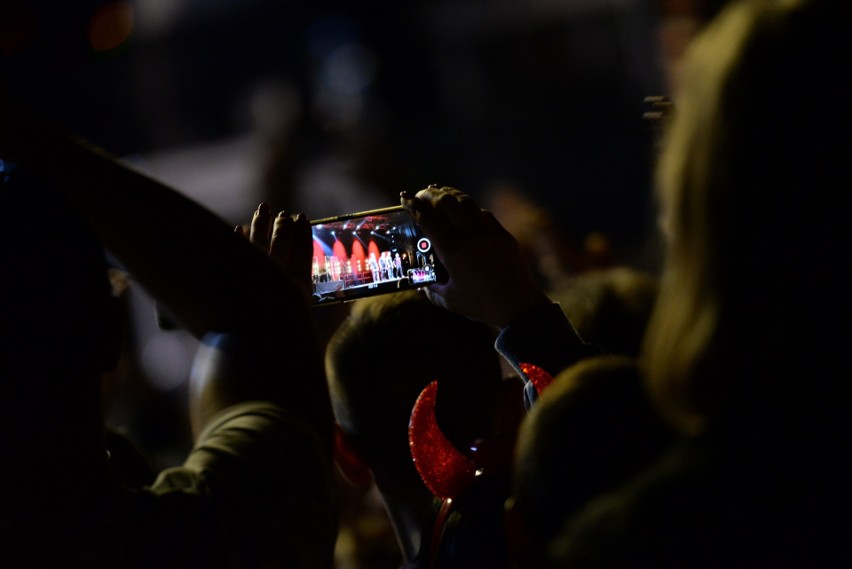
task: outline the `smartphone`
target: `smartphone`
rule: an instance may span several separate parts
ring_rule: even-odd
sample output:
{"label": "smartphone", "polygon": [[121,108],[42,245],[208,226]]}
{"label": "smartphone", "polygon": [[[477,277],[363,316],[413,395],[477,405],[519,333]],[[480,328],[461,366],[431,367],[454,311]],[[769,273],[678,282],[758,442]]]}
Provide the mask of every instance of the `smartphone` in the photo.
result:
{"label": "smartphone", "polygon": [[446,279],[446,272],[438,259],[429,240],[406,210],[400,205],[385,208],[341,215],[311,221],[313,240],[313,305],[334,304],[371,296],[427,286]]}

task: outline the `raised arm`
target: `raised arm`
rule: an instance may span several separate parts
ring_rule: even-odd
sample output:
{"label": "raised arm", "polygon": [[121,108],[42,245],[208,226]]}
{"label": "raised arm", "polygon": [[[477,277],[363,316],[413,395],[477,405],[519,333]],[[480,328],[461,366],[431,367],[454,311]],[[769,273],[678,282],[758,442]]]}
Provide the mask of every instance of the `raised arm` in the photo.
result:
{"label": "raised arm", "polygon": [[[245,400],[272,400],[307,420],[330,441],[331,412],[328,405],[320,350],[303,289],[283,268],[211,211],[181,193],[125,165],[115,157],[40,120],[0,92],[0,151],[4,157],[35,171],[43,179],[64,190],[82,212],[107,248],[135,279],[180,324],[204,342],[209,364],[197,393],[200,404],[199,424],[226,406]],[[225,364],[220,357],[224,349],[234,349],[234,343],[240,344],[241,360]]]}
{"label": "raised arm", "polygon": [[546,376],[552,377],[582,358],[599,353],[598,349],[583,342],[558,304],[551,301],[538,285],[524,261],[517,241],[489,211],[482,210],[471,197],[454,188],[430,186],[413,196],[403,192],[401,201],[432,241],[439,258],[446,268],[449,276],[447,282],[430,285],[427,293],[432,301],[462,315],[496,326],[500,330],[495,347],[525,382],[525,401],[528,407],[535,401],[540,383],[532,379],[528,363],[544,371]]}
{"label": "raised arm", "polygon": [[33,119],[25,120],[19,112],[12,130],[6,132],[15,159],[66,191],[81,210],[108,248],[151,296],[161,302],[182,325],[198,338],[210,330],[229,331],[257,318],[258,312],[287,296],[276,290],[293,286],[256,248],[234,234],[230,225],[197,202],[122,163],[104,151]]}

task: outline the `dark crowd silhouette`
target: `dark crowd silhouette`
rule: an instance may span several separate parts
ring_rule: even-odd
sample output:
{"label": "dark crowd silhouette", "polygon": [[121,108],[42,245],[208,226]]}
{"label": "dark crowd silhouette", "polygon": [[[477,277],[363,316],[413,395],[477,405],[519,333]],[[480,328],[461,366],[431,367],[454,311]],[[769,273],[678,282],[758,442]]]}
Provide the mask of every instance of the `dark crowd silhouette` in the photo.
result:
{"label": "dark crowd silhouette", "polygon": [[[850,4],[842,0],[737,0],[703,4],[670,63],[671,95],[655,99],[654,198],[658,226],[655,256],[626,258],[605,231],[567,237],[554,221],[559,214],[516,185],[496,181],[489,191],[427,182],[398,194],[399,204],[431,243],[433,259],[403,259],[386,250],[353,271],[374,282],[403,280],[408,270],[440,261],[440,279],[328,307],[311,302],[323,271],[337,272],[332,256],[318,260],[307,213],[264,200],[236,224],[64,127],[0,82],[0,203],[5,297],[0,354],[0,560],[1,567],[439,569],[826,567],[848,564],[852,524],[841,515],[850,508],[850,405],[843,393],[850,374],[847,257],[852,117],[852,89],[844,75],[852,63]],[[127,290],[138,286],[155,300],[163,322],[195,340],[185,404],[187,446],[174,464],[161,466],[142,442],[109,421],[130,353]]]}

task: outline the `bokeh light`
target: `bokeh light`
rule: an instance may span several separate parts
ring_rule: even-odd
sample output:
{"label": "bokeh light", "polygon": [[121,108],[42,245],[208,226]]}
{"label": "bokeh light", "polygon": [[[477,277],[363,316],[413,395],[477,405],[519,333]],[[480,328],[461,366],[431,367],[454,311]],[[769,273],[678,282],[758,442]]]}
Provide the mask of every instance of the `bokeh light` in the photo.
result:
{"label": "bokeh light", "polygon": [[125,45],[129,40],[132,34],[134,22],[134,15],[132,7],[126,2],[117,1],[104,4],[95,11],[90,20],[88,36],[90,47],[96,52],[103,54],[111,53]]}

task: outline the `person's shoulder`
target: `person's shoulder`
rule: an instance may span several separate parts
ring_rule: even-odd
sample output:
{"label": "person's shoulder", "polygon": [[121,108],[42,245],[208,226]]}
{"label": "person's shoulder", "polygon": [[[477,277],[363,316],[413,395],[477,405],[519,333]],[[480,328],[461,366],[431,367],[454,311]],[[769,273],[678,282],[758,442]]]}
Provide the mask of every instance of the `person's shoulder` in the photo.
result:
{"label": "person's shoulder", "polygon": [[647,567],[704,566],[696,562],[705,552],[700,540],[695,539],[702,534],[696,531],[696,525],[707,524],[709,530],[710,520],[699,520],[700,512],[706,512],[706,508],[699,507],[695,500],[712,502],[710,495],[700,494],[707,489],[700,481],[706,471],[701,462],[687,449],[676,447],[657,462],[625,485],[592,500],[575,516],[567,521],[554,541],[553,550],[557,563],[579,567]]}
{"label": "person's shoulder", "polygon": [[751,468],[732,462],[710,442],[700,439],[684,440],[627,484],[594,499],[577,515],[568,520],[552,543],[556,566],[587,567],[662,568],[687,567],[696,568],[812,565],[817,556],[822,559],[848,558],[849,554],[838,544],[848,542],[849,528],[829,521],[831,506],[810,504],[798,509],[791,495],[765,489],[768,480],[783,475],[768,469]]}

